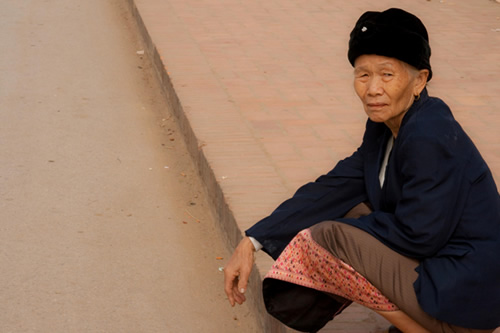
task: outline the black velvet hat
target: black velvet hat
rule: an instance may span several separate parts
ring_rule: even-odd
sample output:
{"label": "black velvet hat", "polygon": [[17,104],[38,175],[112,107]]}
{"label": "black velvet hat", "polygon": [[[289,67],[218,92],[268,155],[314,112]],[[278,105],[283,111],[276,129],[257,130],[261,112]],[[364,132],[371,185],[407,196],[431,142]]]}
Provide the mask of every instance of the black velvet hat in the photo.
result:
{"label": "black velvet hat", "polygon": [[419,18],[412,14],[400,9],[392,8],[382,12],[366,12],[360,17],[350,35],[348,58],[353,67],[356,59],[360,56],[366,54],[373,54],[395,58],[407,63],[418,69],[429,69],[428,81],[432,76],[430,61],[431,52],[427,30]]}

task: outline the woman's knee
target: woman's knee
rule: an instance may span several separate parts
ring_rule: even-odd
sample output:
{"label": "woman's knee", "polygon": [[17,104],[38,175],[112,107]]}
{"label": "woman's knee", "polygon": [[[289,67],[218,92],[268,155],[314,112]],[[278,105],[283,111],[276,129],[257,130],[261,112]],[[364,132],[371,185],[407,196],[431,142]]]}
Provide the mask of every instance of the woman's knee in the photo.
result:
{"label": "woman's knee", "polygon": [[326,249],[336,257],[346,262],[349,256],[348,251],[354,246],[351,235],[352,229],[358,229],[344,223],[336,221],[324,221],[310,228],[314,240],[321,246]]}

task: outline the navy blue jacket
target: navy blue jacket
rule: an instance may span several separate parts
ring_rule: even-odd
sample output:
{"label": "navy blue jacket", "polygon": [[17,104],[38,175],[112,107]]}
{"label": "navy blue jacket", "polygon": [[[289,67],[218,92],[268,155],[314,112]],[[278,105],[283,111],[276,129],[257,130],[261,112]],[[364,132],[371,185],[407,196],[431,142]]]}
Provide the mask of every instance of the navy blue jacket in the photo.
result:
{"label": "navy blue jacket", "polygon": [[[413,285],[422,309],[433,317],[457,326],[479,329],[490,329],[500,326],[500,197],[490,170],[471,140],[456,121],[446,104],[439,99],[430,97],[424,89],[419,101],[415,102],[404,117],[387,166],[385,183],[382,189],[379,180],[379,172],[388,139],[392,134],[385,125],[368,120],[362,144],[353,155],[339,162],[333,170],[300,188],[291,199],[284,202],[271,214],[245,232],[263,244],[263,250],[276,259],[284,248],[299,231],[326,220],[337,220],[363,229],[397,252],[420,261],[417,271],[420,276]],[[358,219],[341,219],[354,205],[367,201],[373,206],[373,213]]]}

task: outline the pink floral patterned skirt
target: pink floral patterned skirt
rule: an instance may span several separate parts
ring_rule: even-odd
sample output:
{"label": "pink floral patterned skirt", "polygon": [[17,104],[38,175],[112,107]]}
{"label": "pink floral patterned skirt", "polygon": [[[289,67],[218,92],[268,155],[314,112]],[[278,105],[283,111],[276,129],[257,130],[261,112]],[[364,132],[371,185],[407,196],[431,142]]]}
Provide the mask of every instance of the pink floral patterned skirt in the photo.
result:
{"label": "pink floral patterned skirt", "polygon": [[364,277],[354,270],[350,265],[335,257],[328,251],[315,242],[308,228],[299,233],[289,244],[282,253],[266,276],[266,278],[271,278],[288,282],[336,295],[360,304],[371,309],[379,311],[394,311],[399,310],[397,306],[389,301],[383,294]]}

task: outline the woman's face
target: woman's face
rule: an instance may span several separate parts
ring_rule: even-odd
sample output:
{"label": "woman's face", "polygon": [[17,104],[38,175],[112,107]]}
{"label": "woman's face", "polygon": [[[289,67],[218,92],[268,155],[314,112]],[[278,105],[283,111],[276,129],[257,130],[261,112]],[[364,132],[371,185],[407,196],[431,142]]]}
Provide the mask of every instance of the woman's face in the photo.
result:
{"label": "woman's face", "polygon": [[375,122],[383,122],[390,128],[396,137],[402,120],[405,114],[413,103],[414,99],[414,95],[418,95],[425,86],[426,80],[420,90],[422,79],[418,70],[412,71],[410,67],[398,59],[375,55],[362,55],[356,59],[354,73],[354,87],[363,104],[365,111],[370,119]]}

